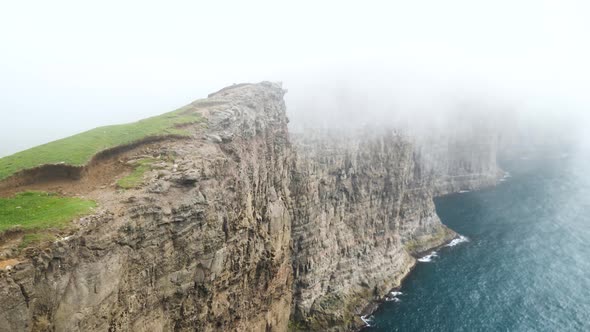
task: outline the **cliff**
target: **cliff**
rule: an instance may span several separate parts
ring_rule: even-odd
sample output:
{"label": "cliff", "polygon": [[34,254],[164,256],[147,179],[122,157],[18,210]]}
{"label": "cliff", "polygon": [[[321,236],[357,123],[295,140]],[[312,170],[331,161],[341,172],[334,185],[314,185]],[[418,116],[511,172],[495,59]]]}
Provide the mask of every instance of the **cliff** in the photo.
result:
{"label": "cliff", "polygon": [[[474,189],[495,183],[499,172],[495,160],[495,146],[488,137],[478,137],[479,145],[464,144],[468,140],[445,137],[443,145],[414,140],[386,129],[354,132],[313,132],[289,138],[283,88],[278,84],[266,82],[231,86],[182,108],[198,112],[207,121],[187,127],[191,135],[137,144],[104,156],[79,178],[31,182],[10,191],[36,189],[81,195],[95,200],[100,206],[93,215],[75,220],[71,234],[51,243],[29,247],[19,253],[7,242],[2,244],[4,258],[18,263],[0,270],[0,331],[285,331],[289,329],[348,330],[362,326],[359,316],[392,288],[397,287],[415,263],[414,254],[441,245],[455,236],[436,216],[432,197],[462,189]],[[157,160],[145,175],[143,185],[135,189],[120,190],[111,182],[129,171],[123,166],[146,155]]]}
{"label": "cliff", "polygon": [[425,144],[384,129],[372,128],[353,132],[308,132],[294,140],[298,157],[291,186],[295,209],[292,220],[292,230],[294,266],[294,318],[302,329],[319,330],[339,330],[343,327],[353,329],[362,324],[360,316],[369,312],[391,289],[399,286],[416,262],[412,256],[441,245],[452,239],[457,235],[441,223],[435,211],[432,197],[461,190],[470,190],[494,184],[498,178],[499,170],[496,164],[494,145],[485,139],[486,144],[465,144],[466,139],[456,140],[444,136],[443,144]]}

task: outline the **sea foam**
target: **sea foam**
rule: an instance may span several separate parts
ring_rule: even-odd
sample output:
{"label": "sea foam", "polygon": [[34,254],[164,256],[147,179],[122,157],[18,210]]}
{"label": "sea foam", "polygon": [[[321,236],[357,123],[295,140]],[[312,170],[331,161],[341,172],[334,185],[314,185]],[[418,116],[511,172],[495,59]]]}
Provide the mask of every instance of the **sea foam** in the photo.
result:
{"label": "sea foam", "polygon": [[437,257],[437,253],[438,252],[434,251],[429,254],[418,259],[419,262],[431,262],[434,257]]}
{"label": "sea foam", "polygon": [[396,296],[402,295],[404,293],[397,291],[392,291],[386,296],[385,300],[388,302],[398,302],[402,301]]}
{"label": "sea foam", "polygon": [[445,246],[450,247],[452,247],[464,242],[468,242],[469,240],[468,238],[462,235],[458,235],[460,236],[454,239]]}
{"label": "sea foam", "polygon": [[371,316],[367,317],[369,316],[360,316],[361,320],[365,323],[367,327],[371,327],[372,320]]}

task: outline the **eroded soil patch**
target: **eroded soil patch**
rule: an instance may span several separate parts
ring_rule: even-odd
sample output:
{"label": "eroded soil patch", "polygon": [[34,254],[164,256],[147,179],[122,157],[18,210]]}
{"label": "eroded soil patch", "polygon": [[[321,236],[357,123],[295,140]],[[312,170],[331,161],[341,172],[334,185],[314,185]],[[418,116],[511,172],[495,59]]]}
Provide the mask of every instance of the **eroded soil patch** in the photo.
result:
{"label": "eroded soil patch", "polygon": [[148,139],[129,145],[106,150],[96,155],[88,165],[81,167],[66,165],[46,165],[20,172],[0,183],[0,197],[8,197],[20,192],[32,190],[58,193],[65,196],[80,195],[86,195],[95,190],[114,186],[118,178],[132,171],[133,167],[125,163],[125,160],[139,154],[149,155],[158,154],[163,144],[174,140],[184,140],[180,137],[158,137]]}

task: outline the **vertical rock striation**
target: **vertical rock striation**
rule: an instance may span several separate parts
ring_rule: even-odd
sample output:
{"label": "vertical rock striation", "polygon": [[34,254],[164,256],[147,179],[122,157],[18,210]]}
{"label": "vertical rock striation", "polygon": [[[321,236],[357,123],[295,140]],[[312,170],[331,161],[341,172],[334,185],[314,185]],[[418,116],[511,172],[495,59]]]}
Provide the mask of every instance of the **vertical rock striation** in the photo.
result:
{"label": "vertical rock striation", "polygon": [[294,207],[292,231],[295,282],[293,316],[299,328],[324,331],[353,329],[363,324],[359,318],[391,289],[399,286],[402,279],[414,267],[415,259],[411,256],[446,243],[457,235],[442,224],[435,212],[433,196],[465,189],[474,189],[495,183],[499,173],[496,163],[494,145],[466,145],[446,137],[442,146],[424,144],[387,130],[372,129],[356,131],[323,133],[308,132],[294,139],[298,156],[291,187]]}
{"label": "vertical rock striation", "polygon": [[171,161],[162,160],[160,169],[149,173],[146,187],[122,193],[107,189],[96,196],[102,207],[101,213],[80,221],[80,231],[69,239],[57,242],[44,251],[32,250],[26,253],[27,262],[17,265],[10,271],[0,271],[0,331],[243,331],[286,330],[290,313],[292,276],[290,238],[291,221],[288,208],[290,168],[292,155],[288,139],[283,91],[278,84],[265,83],[225,89],[206,100],[186,106],[187,110],[199,109],[207,120],[207,128],[195,128],[192,140],[171,141],[150,154],[167,156]]}
{"label": "vertical rock striation", "polygon": [[148,152],[162,161],[147,174],[144,187],[123,192],[101,187],[87,194],[102,205],[95,215],[76,221],[77,232],[46,247],[26,249],[18,259],[22,262],[9,270],[0,270],[0,331],[223,331],[350,330],[361,326],[360,315],[400,282],[416,263],[413,255],[442,244],[456,236],[436,217],[433,196],[495,184],[498,174],[493,137],[481,135],[475,138],[451,137],[430,141],[410,139],[387,129],[350,132],[307,132],[290,140],[281,85],[265,82],[231,86],[184,107],[188,111],[198,110],[207,120],[206,126],[194,125],[192,138],[136,148],[120,158],[139,158]]}
{"label": "vertical rock striation", "polygon": [[292,181],[294,206],[292,233],[295,283],[294,318],[304,329],[321,330],[353,328],[360,323],[361,310],[375,297],[383,295],[400,281],[413,265],[415,261],[404,248],[400,222],[404,208],[405,193],[410,190],[413,167],[411,146],[394,134],[364,136],[364,140],[335,133],[327,136],[308,134],[298,145],[298,164]]}

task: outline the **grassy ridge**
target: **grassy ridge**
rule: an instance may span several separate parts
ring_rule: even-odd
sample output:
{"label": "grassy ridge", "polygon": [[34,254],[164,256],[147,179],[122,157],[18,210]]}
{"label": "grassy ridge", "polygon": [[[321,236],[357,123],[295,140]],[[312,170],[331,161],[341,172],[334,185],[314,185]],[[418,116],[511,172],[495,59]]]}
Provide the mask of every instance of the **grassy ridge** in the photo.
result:
{"label": "grassy ridge", "polygon": [[96,205],[94,201],[77,198],[67,197],[60,197],[56,195],[40,192],[23,192],[9,198],[0,198],[0,232],[17,226],[21,229],[26,230],[38,230],[50,228],[60,228],[66,225],[73,219],[79,216],[90,213]]}
{"label": "grassy ridge", "polygon": [[0,159],[0,181],[22,170],[33,168],[45,164],[58,164],[62,163],[75,166],[82,166],[89,162],[93,156],[104,150],[136,142],[149,137],[175,135],[184,136],[189,135],[187,131],[176,127],[180,125],[198,122],[202,119],[199,114],[189,109],[185,108],[128,124],[101,127],[66,138],[35,147]]}

